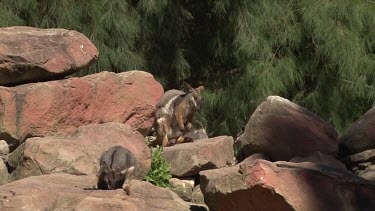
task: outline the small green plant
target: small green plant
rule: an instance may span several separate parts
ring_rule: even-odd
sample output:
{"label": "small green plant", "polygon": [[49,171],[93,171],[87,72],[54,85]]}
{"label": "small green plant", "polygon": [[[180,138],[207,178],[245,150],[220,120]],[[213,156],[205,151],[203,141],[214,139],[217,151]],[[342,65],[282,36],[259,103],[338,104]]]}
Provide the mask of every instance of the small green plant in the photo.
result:
{"label": "small green plant", "polygon": [[170,173],[169,168],[170,170],[170,165],[161,155],[163,148],[162,146],[157,146],[153,153],[150,147],[151,161],[151,168],[147,175],[144,178],[145,180],[150,182],[157,186],[162,187],[170,187],[169,180],[172,176]]}

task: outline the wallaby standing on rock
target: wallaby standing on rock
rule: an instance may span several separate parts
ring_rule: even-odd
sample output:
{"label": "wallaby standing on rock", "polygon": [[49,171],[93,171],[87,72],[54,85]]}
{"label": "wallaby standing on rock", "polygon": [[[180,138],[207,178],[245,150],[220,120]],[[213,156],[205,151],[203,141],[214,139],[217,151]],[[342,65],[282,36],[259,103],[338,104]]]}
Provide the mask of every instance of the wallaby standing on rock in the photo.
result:
{"label": "wallaby standing on rock", "polygon": [[127,195],[130,195],[130,177],[132,176],[135,166],[135,158],[133,154],[127,149],[123,147],[119,146],[115,146],[104,152],[103,153],[100,159],[100,169],[97,175],[98,180],[97,183],[97,188],[102,189],[115,190],[113,189],[121,188],[125,191]]}
{"label": "wallaby standing on rock", "polygon": [[154,127],[157,133],[156,139],[153,143],[153,145],[159,145],[168,146],[174,143],[168,140],[175,140],[175,142],[183,142],[184,138],[183,137],[185,133],[189,132],[192,128],[192,123],[195,112],[201,109],[202,103],[202,97],[201,93],[204,89],[203,85],[194,89],[189,85],[185,83],[186,87],[188,88],[188,92],[184,92],[179,90],[170,90],[164,93],[159,100],[156,107],[155,116],[155,120]]}

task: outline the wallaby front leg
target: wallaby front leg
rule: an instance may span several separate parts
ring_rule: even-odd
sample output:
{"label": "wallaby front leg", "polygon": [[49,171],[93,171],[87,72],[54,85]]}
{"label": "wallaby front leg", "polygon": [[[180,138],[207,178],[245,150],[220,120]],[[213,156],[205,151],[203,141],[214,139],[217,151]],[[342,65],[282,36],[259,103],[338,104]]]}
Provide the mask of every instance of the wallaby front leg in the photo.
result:
{"label": "wallaby front leg", "polygon": [[96,175],[96,181],[95,186],[94,184],[92,190],[98,190],[99,176],[100,175]]}
{"label": "wallaby front leg", "polygon": [[125,179],[122,187],[124,191],[125,191],[127,195],[130,195],[130,183],[131,177],[133,173],[134,169],[134,166],[131,166],[131,167],[127,169],[125,176]]}
{"label": "wallaby front leg", "polygon": [[186,127],[186,132],[190,132],[192,128],[192,126],[191,122],[187,122]]}
{"label": "wallaby front leg", "polygon": [[183,106],[182,106],[178,108],[177,108],[175,112],[175,117],[177,121],[180,131],[184,131],[185,130],[184,121],[184,110],[185,110]]}

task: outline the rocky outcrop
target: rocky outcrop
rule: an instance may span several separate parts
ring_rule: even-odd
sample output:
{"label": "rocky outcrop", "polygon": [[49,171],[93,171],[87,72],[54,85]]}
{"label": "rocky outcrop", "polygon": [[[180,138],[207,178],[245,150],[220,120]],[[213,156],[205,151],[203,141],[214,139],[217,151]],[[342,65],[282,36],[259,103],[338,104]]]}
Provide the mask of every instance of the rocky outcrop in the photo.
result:
{"label": "rocky outcrop", "polygon": [[211,169],[221,168],[230,165],[234,164],[233,138],[228,136],[222,136],[213,138],[200,140],[194,142],[188,143],[179,144],[169,147],[163,148],[162,156],[166,161],[170,163],[170,173],[174,176],[179,177],[183,177],[197,175],[201,171]]}
{"label": "rocky outcrop", "polygon": [[356,121],[340,138],[339,150],[339,154],[341,159],[351,171],[368,180],[375,181],[375,107],[373,107]]}
{"label": "rocky outcrop", "polygon": [[0,210],[14,211],[25,210],[90,210],[94,211],[99,210],[128,210],[137,211],[160,210],[176,210],[180,211],[199,210],[206,210],[204,206],[186,203],[181,199],[171,190],[154,186],[147,182],[131,180],[131,193],[128,197],[122,189],[112,190],[90,190],[95,182],[95,176],[80,176],[65,174],[52,174],[40,176],[31,177],[1,186],[0,193]]}
{"label": "rocky outcrop", "polygon": [[0,140],[0,160],[2,160],[6,162],[7,160],[8,155],[10,151],[9,147],[6,141],[4,140]]}
{"label": "rocky outcrop", "polygon": [[367,181],[347,171],[328,167],[312,163],[294,163],[282,161],[273,163],[263,160],[255,160],[248,162],[244,162],[235,166],[221,169],[204,171],[200,172],[201,188],[203,192],[205,201],[211,210],[219,211],[222,210],[277,210],[281,211],[286,210],[306,211],[323,210],[372,210],[375,206],[375,184]]}
{"label": "rocky outcrop", "polygon": [[15,169],[11,175],[11,180],[16,180],[35,175],[58,173],[67,173],[77,175],[95,175],[99,169],[99,159],[103,152],[116,145],[123,146],[132,152],[136,156],[137,164],[135,174],[137,179],[142,179],[146,175],[150,168],[151,161],[150,160],[149,149],[145,143],[143,136],[137,132],[131,127],[127,125],[118,123],[108,123],[106,124],[83,126],[74,131],[72,135],[65,137],[55,137],[33,138],[28,139],[19,147],[9,155],[8,161],[10,166]]}
{"label": "rocky outcrop", "polygon": [[8,181],[8,170],[3,160],[1,158],[0,161],[0,185],[6,184]]}
{"label": "rocky outcrop", "polygon": [[375,149],[371,149],[362,152],[347,156],[343,158],[342,157],[343,162],[347,165],[348,168],[358,175],[368,180],[374,181],[375,183]]}
{"label": "rocky outcrop", "polygon": [[192,202],[199,204],[203,204],[205,203],[204,200],[204,196],[200,188],[200,185],[198,185],[194,187],[192,194]]}
{"label": "rocky outcrop", "polygon": [[348,130],[344,132],[344,134],[340,136],[340,142],[339,147],[340,153],[340,157],[344,157],[372,149],[375,149],[375,107],[374,107],[368,111],[355,122],[353,124]]}
{"label": "rocky outcrop", "polygon": [[306,156],[315,151],[319,151],[325,154],[336,156],[338,151],[338,136],[336,131],[320,118],[307,110],[283,98],[276,96],[269,96],[255,111],[250,118],[241,137],[238,141],[243,159],[254,153],[261,153],[266,155],[273,160],[283,160],[287,161],[296,156]]}
{"label": "rocky outcrop", "polygon": [[168,180],[171,186],[171,189],[180,197],[185,201],[190,202],[192,201],[192,196],[194,185],[194,180],[192,179],[184,179],[172,178]]}
{"label": "rocky outcrop", "polygon": [[78,71],[91,65],[98,59],[98,51],[94,44],[84,35],[75,31],[63,29],[40,29],[31,27],[19,26],[12,27],[0,28],[0,85],[12,85],[31,82],[43,81],[60,78]]}
{"label": "rocky outcrop", "polygon": [[0,140],[0,157],[8,154],[9,152],[9,147],[6,141],[4,140]]}
{"label": "rocky outcrop", "polygon": [[328,155],[326,155],[318,151],[313,153],[308,156],[304,157],[295,157],[289,161],[295,163],[299,163],[306,162],[313,163],[324,166],[332,168],[336,168],[344,170],[346,170],[346,165],[332,156]]}
{"label": "rocky outcrop", "polygon": [[142,134],[146,133],[153,123],[153,112],[158,99],[163,94],[163,87],[155,80],[151,74],[141,71],[130,71],[117,74],[107,72],[103,72],[79,78],[72,78],[64,80],[22,85],[10,88],[0,87],[0,137],[8,142],[12,150],[29,137],[59,136],[69,134],[79,126],[98,123],[117,122],[124,123],[132,126],[139,130]]}

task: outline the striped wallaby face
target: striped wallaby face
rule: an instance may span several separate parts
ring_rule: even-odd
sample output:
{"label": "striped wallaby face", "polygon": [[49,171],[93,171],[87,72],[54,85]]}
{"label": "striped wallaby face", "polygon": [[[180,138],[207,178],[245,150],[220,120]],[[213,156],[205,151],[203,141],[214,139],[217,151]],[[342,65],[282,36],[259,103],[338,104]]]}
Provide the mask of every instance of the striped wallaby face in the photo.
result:
{"label": "striped wallaby face", "polygon": [[126,173],[126,169],[125,171],[116,171],[110,168],[106,163],[107,162],[103,162],[101,166],[101,168],[98,174],[98,176],[102,178],[106,185],[108,189],[109,190],[113,190],[117,188],[117,186],[118,182],[124,179]]}
{"label": "striped wallaby face", "polygon": [[186,87],[187,85],[189,92],[188,90],[189,100],[197,110],[200,110],[202,106],[203,101],[203,97],[202,97],[201,93],[204,89],[204,87],[202,86],[199,87],[194,89],[189,85],[186,82]]}

